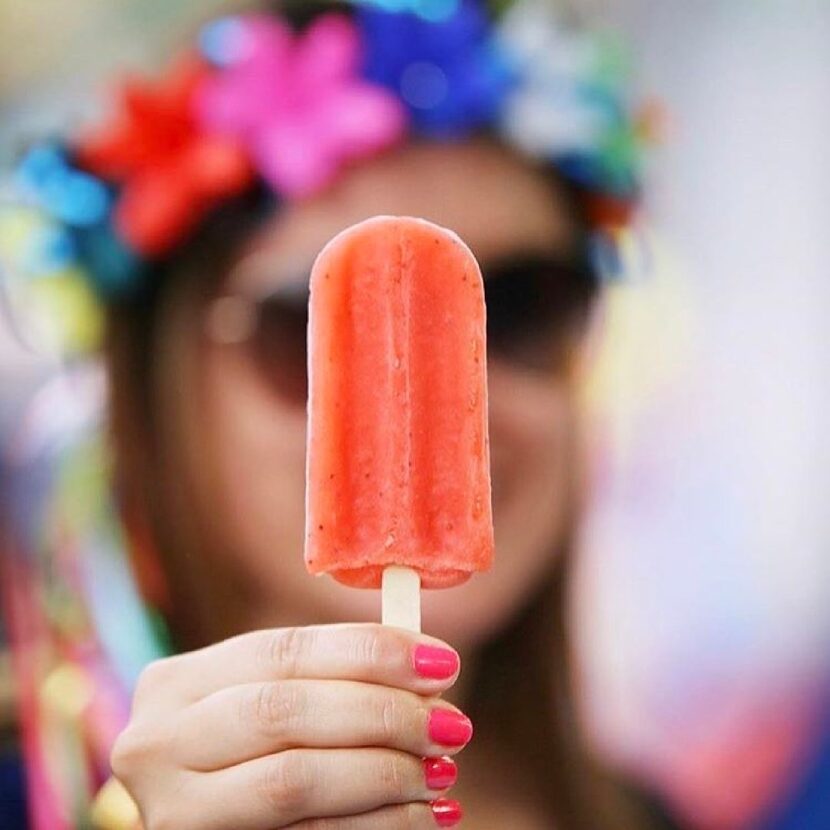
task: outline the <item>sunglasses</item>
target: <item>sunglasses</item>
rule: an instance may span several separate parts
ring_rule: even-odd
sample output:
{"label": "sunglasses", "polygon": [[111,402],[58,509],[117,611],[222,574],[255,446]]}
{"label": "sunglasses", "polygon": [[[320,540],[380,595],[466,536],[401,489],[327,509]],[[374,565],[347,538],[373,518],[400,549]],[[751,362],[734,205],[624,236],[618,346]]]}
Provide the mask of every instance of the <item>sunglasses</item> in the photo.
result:
{"label": "sunglasses", "polygon": [[[495,262],[482,267],[487,315],[487,356],[526,370],[548,374],[562,367],[579,325],[586,317],[595,288],[595,279],[590,267],[549,257],[526,255]],[[212,342],[242,347],[280,397],[304,405],[307,397],[307,358],[308,282],[294,281],[260,297],[231,294],[215,299],[208,310],[207,331]]]}

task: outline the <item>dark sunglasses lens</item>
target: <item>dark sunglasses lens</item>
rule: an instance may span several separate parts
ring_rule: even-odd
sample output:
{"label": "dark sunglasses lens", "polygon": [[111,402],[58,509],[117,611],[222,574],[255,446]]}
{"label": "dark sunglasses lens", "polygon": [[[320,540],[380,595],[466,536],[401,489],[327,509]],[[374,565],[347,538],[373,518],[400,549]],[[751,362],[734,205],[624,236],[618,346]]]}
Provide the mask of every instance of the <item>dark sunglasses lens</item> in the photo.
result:
{"label": "dark sunglasses lens", "polygon": [[488,351],[491,355],[528,368],[546,370],[557,367],[564,356],[573,327],[586,312],[593,289],[589,272],[576,266],[541,259],[529,258],[506,263],[485,270],[485,295],[487,306]]}
{"label": "dark sunglasses lens", "polygon": [[[512,260],[485,270],[485,295],[487,306],[488,351],[491,355],[528,368],[549,370],[560,364],[572,327],[586,313],[593,290],[590,273],[575,266],[541,259],[528,258]],[[256,328],[250,342],[261,371],[281,398],[303,404],[307,397],[307,348],[308,290],[274,292],[259,302]]]}
{"label": "dark sunglasses lens", "polygon": [[257,361],[268,380],[281,397],[299,403],[304,403],[307,396],[307,350],[308,294],[298,293],[284,296],[275,293],[259,303],[257,327],[251,341]]}

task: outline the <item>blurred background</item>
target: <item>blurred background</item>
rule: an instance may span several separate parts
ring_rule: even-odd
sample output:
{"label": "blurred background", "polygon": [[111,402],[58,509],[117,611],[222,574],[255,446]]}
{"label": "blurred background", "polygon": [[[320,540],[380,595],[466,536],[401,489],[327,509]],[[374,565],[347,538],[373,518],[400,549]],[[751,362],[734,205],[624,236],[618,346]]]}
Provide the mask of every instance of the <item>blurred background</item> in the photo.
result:
{"label": "blurred background", "polygon": [[[584,0],[585,12],[624,32],[635,48],[641,93],[662,99],[669,113],[665,141],[651,154],[647,189],[647,246],[659,274],[652,289],[612,298],[610,316],[620,348],[600,358],[613,403],[596,416],[614,448],[586,531],[575,605],[583,649],[586,721],[598,746],[659,788],[675,813],[691,827],[712,830],[830,827],[830,509],[830,441],[825,424],[830,398],[828,231],[830,224],[830,4],[817,0]],[[200,21],[233,4],[210,0],[0,0],[0,161],[7,165],[22,142],[86,117],[96,101],[93,91],[119,67],[155,67]],[[32,389],[51,367],[18,348],[0,324],[0,433],[9,430]],[[8,672],[0,660],[0,718],[10,705]]]}

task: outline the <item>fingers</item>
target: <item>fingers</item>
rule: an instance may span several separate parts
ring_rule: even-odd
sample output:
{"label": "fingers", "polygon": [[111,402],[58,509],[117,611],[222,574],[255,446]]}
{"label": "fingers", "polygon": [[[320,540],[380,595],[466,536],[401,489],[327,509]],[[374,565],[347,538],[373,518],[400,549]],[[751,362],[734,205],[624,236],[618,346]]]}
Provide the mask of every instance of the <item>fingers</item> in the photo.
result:
{"label": "fingers", "polygon": [[399,629],[374,625],[342,625],[265,631],[243,635],[208,648],[153,663],[140,677],[129,726],[117,741],[112,760],[113,770],[135,798],[148,828],[175,827],[179,830],[239,830],[293,826],[311,828],[453,826],[453,803],[435,799],[455,781],[453,761],[434,757],[458,752],[472,737],[472,725],[459,711],[437,699],[458,678],[459,656],[442,642]]}
{"label": "fingers", "polygon": [[400,688],[424,695],[440,695],[457,679],[459,661],[457,653],[443,642],[401,629],[373,624],[359,625],[344,625],[275,629],[245,634],[197,651],[155,662],[142,674],[136,693],[136,704],[157,712],[174,709],[205,697],[228,686],[285,679],[344,679]]}
{"label": "fingers", "polygon": [[431,756],[457,753],[472,737],[472,726],[466,717],[447,703],[397,689],[348,681],[283,680],[232,687],[218,692],[188,707],[180,713],[170,750],[183,767],[201,771],[215,770],[295,747],[337,748],[354,747],[386,747],[421,756]]}
{"label": "fingers", "polygon": [[291,825],[287,830],[433,830],[437,827],[452,827],[459,823],[463,816],[459,803],[450,799],[441,799],[429,804],[419,803],[388,807],[360,815],[346,817],[314,819]]}
{"label": "fingers", "polygon": [[[175,815],[154,818],[159,825],[194,830],[272,830],[305,821],[364,814],[391,805],[407,805],[402,812],[407,815],[411,802],[429,802],[442,794],[428,785],[423,760],[404,753],[380,749],[334,750],[296,749],[251,761],[224,770],[188,777],[178,799],[166,799]],[[419,811],[435,825],[431,809],[424,803]]]}

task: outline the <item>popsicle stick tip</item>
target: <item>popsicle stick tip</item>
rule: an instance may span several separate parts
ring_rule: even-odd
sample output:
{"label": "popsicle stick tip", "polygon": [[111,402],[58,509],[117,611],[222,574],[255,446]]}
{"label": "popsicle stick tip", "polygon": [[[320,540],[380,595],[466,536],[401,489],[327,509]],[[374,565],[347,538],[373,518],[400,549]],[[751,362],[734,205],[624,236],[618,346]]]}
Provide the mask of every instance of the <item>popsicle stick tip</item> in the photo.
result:
{"label": "popsicle stick tip", "polygon": [[414,569],[398,566],[389,566],[384,569],[382,580],[382,620],[383,624],[407,629],[416,632],[421,632],[420,585],[420,576]]}

